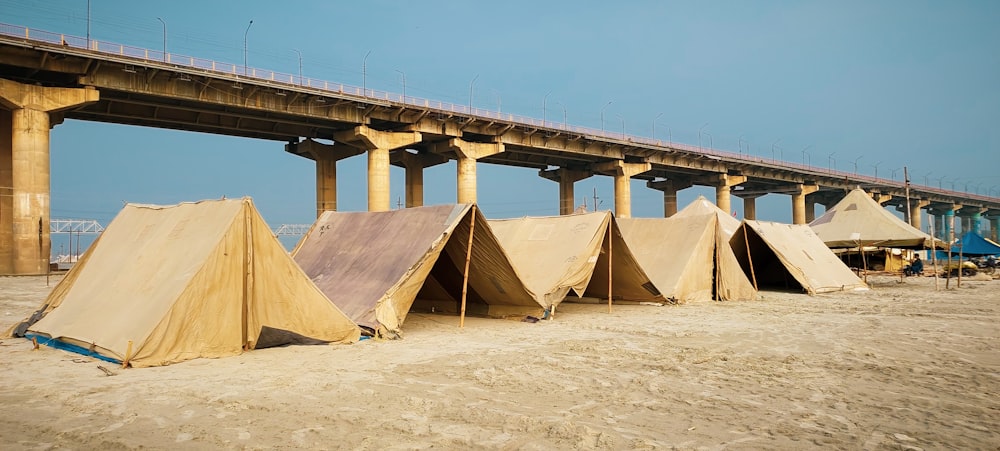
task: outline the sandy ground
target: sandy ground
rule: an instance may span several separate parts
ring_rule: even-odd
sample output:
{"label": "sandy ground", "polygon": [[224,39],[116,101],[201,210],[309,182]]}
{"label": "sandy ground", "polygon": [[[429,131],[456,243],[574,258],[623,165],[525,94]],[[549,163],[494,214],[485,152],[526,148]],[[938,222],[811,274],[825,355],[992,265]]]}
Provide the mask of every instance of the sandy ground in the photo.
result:
{"label": "sandy ground", "polygon": [[[414,313],[406,320],[404,340],[329,346],[303,346],[253,351],[233,358],[195,360],[165,367],[129,370],[47,347],[35,351],[26,339],[3,339],[0,345],[0,447],[4,449],[242,448],[383,449],[796,449],[820,447],[846,449],[999,449],[1000,435],[1000,281],[963,281],[962,288],[935,291],[933,278],[873,277],[871,292],[813,296],[766,291],[760,302],[714,303],[674,306],[618,305],[610,315],[602,305],[563,304],[556,320],[532,323],[473,318],[460,330],[455,317]],[[48,293],[44,277],[0,278],[0,331],[29,315]],[[107,377],[99,365],[117,373]]]}

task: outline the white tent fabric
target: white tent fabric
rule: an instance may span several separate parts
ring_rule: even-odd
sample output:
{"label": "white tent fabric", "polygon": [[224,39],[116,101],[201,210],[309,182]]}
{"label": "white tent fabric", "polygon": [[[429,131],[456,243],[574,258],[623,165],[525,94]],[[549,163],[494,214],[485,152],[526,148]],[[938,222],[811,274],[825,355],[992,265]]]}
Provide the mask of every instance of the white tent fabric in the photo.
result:
{"label": "white tent fabric", "polygon": [[809,225],[820,239],[830,248],[855,248],[859,246],[870,246],[919,249],[932,246],[934,241],[931,236],[913,227],[894,215],[876,202],[863,189],[857,188],[848,193],[844,198]]}
{"label": "white tent fabric", "polygon": [[479,210],[470,203],[410,208],[383,212],[323,212],[293,251],[294,258],[320,289],[354,321],[378,335],[391,336],[399,335],[406,316],[416,302],[444,312],[458,312],[460,303],[469,236],[473,237],[467,288],[467,313],[497,317],[532,315],[541,315],[542,309],[525,286]]}
{"label": "white tent fabric", "polygon": [[699,216],[688,215],[668,218],[621,218],[617,220],[627,243],[637,259],[664,297],[682,302],[713,300],[752,300],[756,298],[756,291],[740,266],[721,227],[718,214],[709,213]]}
{"label": "white tent fabric", "polygon": [[291,259],[260,216],[249,198],[186,203],[170,206],[127,204],[45,301],[42,318],[27,328],[28,332],[96,351],[100,354],[135,367],[159,366],[200,357],[220,357],[238,354],[247,349],[293,343],[358,341],[361,330],[326,298]]}
{"label": "white tent fabric", "polygon": [[740,221],[735,218],[728,212],[722,210],[703,196],[699,196],[694,201],[670,217],[675,218],[680,217],[701,216],[707,214],[713,214],[717,216],[719,225],[723,232],[724,236],[727,240],[733,235],[740,225]]}
{"label": "white tent fabric", "polygon": [[759,289],[763,287],[790,289],[798,287],[810,294],[838,291],[867,289],[867,285],[852,272],[819,238],[808,226],[749,220],[744,220],[730,242],[736,256],[745,272]]}
{"label": "white tent fabric", "polygon": [[664,300],[657,288],[642,269],[624,240],[610,212],[596,212],[561,216],[490,220],[490,225],[539,303],[548,308],[558,305],[571,290],[577,295],[608,299],[609,265],[607,251],[610,245],[611,294],[613,298],[643,301]]}

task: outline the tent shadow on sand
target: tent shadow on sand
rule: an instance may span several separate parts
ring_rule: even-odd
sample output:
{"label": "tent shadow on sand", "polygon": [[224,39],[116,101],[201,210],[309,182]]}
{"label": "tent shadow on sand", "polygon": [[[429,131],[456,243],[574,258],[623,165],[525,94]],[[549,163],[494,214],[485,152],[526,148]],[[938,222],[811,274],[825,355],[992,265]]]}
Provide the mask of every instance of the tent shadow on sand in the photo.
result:
{"label": "tent shadow on sand", "polygon": [[158,366],[196,358],[233,356],[252,349],[293,344],[356,342],[361,334],[359,328],[321,293],[288,255],[248,198],[185,203],[169,206],[127,204],[50,294],[39,311],[28,320],[9,331],[134,367]]}
{"label": "tent shadow on sand", "polygon": [[370,334],[389,338],[398,337],[408,312],[414,310],[501,317],[540,315],[543,310],[523,283],[490,229],[479,209],[471,203],[410,208],[383,212],[323,212],[292,253],[295,260],[328,298]]}

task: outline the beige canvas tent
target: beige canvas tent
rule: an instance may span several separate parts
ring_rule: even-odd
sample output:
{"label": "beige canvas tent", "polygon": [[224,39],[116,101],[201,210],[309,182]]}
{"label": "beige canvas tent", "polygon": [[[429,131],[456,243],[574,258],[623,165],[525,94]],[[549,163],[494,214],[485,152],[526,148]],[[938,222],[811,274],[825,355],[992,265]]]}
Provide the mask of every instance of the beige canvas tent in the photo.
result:
{"label": "beige canvas tent", "polygon": [[[383,212],[323,212],[293,251],[293,257],[320,289],[352,319],[376,335],[397,336],[411,307],[446,312],[460,312],[464,285],[468,313],[495,317],[533,315],[541,315],[542,309],[520,279],[478,208],[470,204],[460,204],[410,208]],[[470,258],[466,267],[470,234],[472,238]]]}
{"label": "beige canvas tent", "polygon": [[718,219],[718,224],[724,234],[725,239],[729,239],[740,226],[740,221],[736,219],[728,212],[722,210],[703,196],[699,196],[695,200],[672,216],[671,218],[699,216],[710,214],[716,215]]}
{"label": "beige canvas tent", "polygon": [[244,350],[294,343],[357,342],[361,330],[326,298],[290,258],[248,198],[160,206],[127,204],[47,299],[36,322],[27,326],[27,333],[85,348],[133,367],[158,366],[201,357],[221,357],[239,354]]}
{"label": "beige canvas tent", "polygon": [[935,243],[931,236],[911,226],[875,202],[863,189],[857,188],[848,193],[844,198],[809,225],[820,239],[830,248],[856,248],[860,246],[870,246],[918,249],[929,248]]}
{"label": "beige canvas tent", "polygon": [[645,301],[664,301],[663,297],[641,267],[626,244],[610,212],[596,212],[550,217],[531,217],[488,221],[514,263],[529,289],[534,292],[539,303],[550,311],[564,299],[571,290],[578,296],[608,299],[609,288],[613,299]]}
{"label": "beige canvas tent", "polygon": [[867,289],[866,285],[824,244],[808,226],[749,220],[744,220],[730,242],[740,264],[757,288],[800,289],[810,294],[847,290]]}
{"label": "beige canvas tent", "polygon": [[641,265],[665,298],[683,302],[711,300],[752,300],[756,298],[756,291],[740,266],[720,225],[720,217],[712,212],[700,216],[686,215],[681,217],[661,218],[641,218],[617,219],[626,242]]}

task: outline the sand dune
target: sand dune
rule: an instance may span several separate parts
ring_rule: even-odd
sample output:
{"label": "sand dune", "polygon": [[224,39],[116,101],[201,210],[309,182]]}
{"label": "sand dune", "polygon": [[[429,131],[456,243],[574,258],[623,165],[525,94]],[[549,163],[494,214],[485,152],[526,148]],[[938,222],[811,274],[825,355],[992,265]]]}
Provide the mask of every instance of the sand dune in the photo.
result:
{"label": "sand dune", "polygon": [[[164,367],[126,370],[82,356],[46,348],[35,350],[25,339],[0,340],[0,442],[8,449],[89,448],[161,448],[465,449],[655,449],[797,449],[818,447],[860,449],[995,449],[1000,440],[1000,281],[964,281],[961,288],[935,292],[932,278],[872,277],[873,291],[812,296],[764,291],[762,301],[663,306],[621,305],[609,314],[605,305],[564,303],[555,320],[536,323],[470,318],[461,330],[455,317],[432,314],[410,314],[401,341],[366,341],[353,345],[287,347],[254,351],[234,358],[196,360]],[[48,294],[44,278],[0,278],[0,330],[28,316]],[[117,373],[109,378],[98,365]]]}

